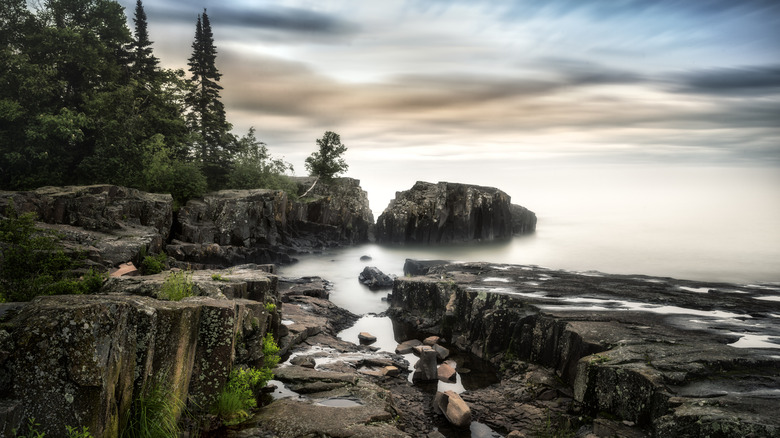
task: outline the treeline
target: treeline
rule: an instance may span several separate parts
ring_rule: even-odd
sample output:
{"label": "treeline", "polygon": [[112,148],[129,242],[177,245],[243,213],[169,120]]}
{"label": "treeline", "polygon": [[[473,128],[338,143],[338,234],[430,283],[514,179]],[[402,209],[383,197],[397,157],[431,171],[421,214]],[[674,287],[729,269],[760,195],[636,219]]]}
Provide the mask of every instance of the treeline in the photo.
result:
{"label": "treeline", "polygon": [[188,61],[189,72],[161,68],[153,52],[142,2],[138,0],[133,18],[134,28],[131,33],[122,7],[113,0],[44,0],[32,10],[27,7],[26,0],[1,0],[0,5],[0,189],[22,190],[47,185],[63,185],[107,183],[133,187],[152,192],[171,193],[178,202],[215,190],[226,188],[288,188],[292,185],[284,176],[293,166],[279,159],[274,159],[252,129],[243,138],[233,135],[220,98],[220,74],[216,66],[216,49],[206,9],[197,18],[192,55]]}

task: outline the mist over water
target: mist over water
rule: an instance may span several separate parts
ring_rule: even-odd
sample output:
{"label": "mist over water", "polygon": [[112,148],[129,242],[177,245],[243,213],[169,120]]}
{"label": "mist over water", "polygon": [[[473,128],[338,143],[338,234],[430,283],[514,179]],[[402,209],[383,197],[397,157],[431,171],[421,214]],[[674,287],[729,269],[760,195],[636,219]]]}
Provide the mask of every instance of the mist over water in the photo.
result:
{"label": "mist over water", "polygon": [[[538,214],[537,232],[501,242],[438,246],[394,246],[370,244],[330,251],[320,255],[303,256],[298,264],[282,268],[282,276],[319,275],[336,283],[330,300],[356,313],[380,312],[388,307],[381,299],[387,292],[373,292],[358,283],[357,277],[364,266],[375,266],[386,273],[400,275],[406,258],[437,259],[535,265],[549,268],[576,271],[597,271],[614,274],[639,274],[705,281],[718,281],[748,284],[759,282],[780,282],[780,172],[772,168],[627,167],[518,169],[512,173],[498,165],[488,170],[473,165],[468,173],[456,165],[443,168],[415,169],[413,164],[407,165],[404,174],[385,175],[379,168],[360,180],[377,218],[396,191],[409,190],[416,180],[461,182],[498,187],[512,196],[512,202],[526,207]],[[360,262],[361,255],[371,255],[372,261]]]}

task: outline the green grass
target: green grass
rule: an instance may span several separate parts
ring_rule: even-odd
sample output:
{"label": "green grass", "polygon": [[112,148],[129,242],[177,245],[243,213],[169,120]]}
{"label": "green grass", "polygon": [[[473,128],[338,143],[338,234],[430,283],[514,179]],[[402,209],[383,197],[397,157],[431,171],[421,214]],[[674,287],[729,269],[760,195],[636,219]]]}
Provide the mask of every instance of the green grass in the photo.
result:
{"label": "green grass", "polygon": [[86,426],[84,426],[80,429],[74,428],[76,427],[66,426],[67,436],[69,438],[93,438],[93,437]]}
{"label": "green grass", "polygon": [[265,309],[270,313],[272,313],[276,311],[277,306],[273,303],[271,302],[267,302],[265,305]]}
{"label": "green grass", "polygon": [[160,253],[156,255],[148,255],[143,257],[141,265],[141,271],[143,275],[151,275],[159,273],[163,271],[166,267],[167,259],[167,255],[164,253]]}
{"label": "green grass", "polygon": [[172,392],[157,384],[149,387],[138,397],[134,400],[126,423],[121,433],[121,438],[163,438],[178,437],[180,430],[178,423],[178,416],[182,411],[185,405]]}
{"label": "green grass", "polygon": [[192,273],[184,271],[177,272],[172,272],[166,279],[159,292],[159,298],[171,301],[179,301],[186,297],[193,296],[193,289],[194,285],[192,281]]}
{"label": "green grass", "polygon": [[216,273],[211,275],[211,279],[215,281],[222,281],[224,282],[231,281],[227,278],[222,276],[221,274]]}

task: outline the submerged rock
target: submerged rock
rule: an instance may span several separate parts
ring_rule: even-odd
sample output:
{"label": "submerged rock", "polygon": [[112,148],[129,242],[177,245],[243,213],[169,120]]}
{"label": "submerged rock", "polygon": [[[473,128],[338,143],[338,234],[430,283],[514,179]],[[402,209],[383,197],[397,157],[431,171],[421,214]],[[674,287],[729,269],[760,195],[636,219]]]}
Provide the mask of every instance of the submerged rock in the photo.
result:
{"label": "submerged rock", "polygon": [[396,197],[379,217],[376,226],[376,237],[378,242],[436,244],[441,243],[509,239],[513,234],[513,229],[529,232],[535,228],[535,215],[531,224],[530,216],[532,212],[513,219],[509,195],[495,188],[444,182],[434,183],[418,182],[410,190],[396,193]]}

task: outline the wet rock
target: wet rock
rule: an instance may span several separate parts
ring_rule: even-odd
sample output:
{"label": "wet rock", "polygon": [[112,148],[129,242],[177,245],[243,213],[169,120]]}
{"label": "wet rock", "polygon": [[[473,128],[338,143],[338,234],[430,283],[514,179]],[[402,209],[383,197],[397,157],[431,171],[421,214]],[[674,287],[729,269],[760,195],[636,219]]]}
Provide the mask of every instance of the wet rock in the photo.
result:
{"label": "wet rock", "polygon": [[437,373],[439,380],[446,382],[452,382],[456,381],[457,374],[455,369],[447,363],[442,363],[444,364],[439,365]]}
{"label": "wet rock", "polygon": [[527,234],[535,231],[537,220],[535,213],[520,205],[511,204],[510,209],[512,220],[512,232],[515,234]]}
{"label": "wet rock", "polygon": [[360,257],[360,261],[371,261],[372,259],[372,257],[367,255],[364,255]]}
{"label": "wet rock", "polygon": [[398,367],[394,366],[385,366],[383,369],[383,375],[393,377],[401,375],[400,374],[400,370]]}
{"label": "wet rock", "polygon": [[415,371],[413,375],[413,381],[418,382],[438,380],[437,361],[437,352],[428,346],[424,346],[420,351],[420,358],[415,365]]}
{"label": "wet rock", "polygon": [[358,335],[358,339],[361,344],[365,344],[366,345],[374,343],[377,339],[376,336],[369,334],[371,333],[365,332],[360,332]]}
{"label": "wet rock", "polygon": [[395,350],[396,354],[409,354],[413,352],[415,347],[422,345],[421,341],[414,339],[405,341],[397,346]]}
{"label": "wet rock", "polygon": [[392,288],[394,279],[392,277],[385,274],[376,267],[365,267],[359,275],[359,282],[367,286],[372,290],[377,290],[381,289]]}
{"label": "wet rock", "polygon": [[447,391],[443,392],[437,392],[434,401],[434,407],[436,411],[443,414],[451,424],[461,428],[469,427],[472,421],[472,414],[469,407],[458,394],[452,391]]}
{"label": "wet rock", "polygon": [[506,239],[512,236],[512,217],[510,209],[510,197],[505,193],[495,188],[444,182],[435,183],[417,182],[410,190],[396,193],[396,197],[379,217],[376,224],[376,237],[378,242],[403,243],[423,243],[428,244],[482,240]]}
{"label": "wet rock", "polygon": [[325,299],[329,298],[330,291],[332,288],[332,283],[320,277],[314,276],[305,276],[307,277],[289,278],[279,278],[279,288],[283,301],[289,301],[288,297],[297,296],[307,296]]}

